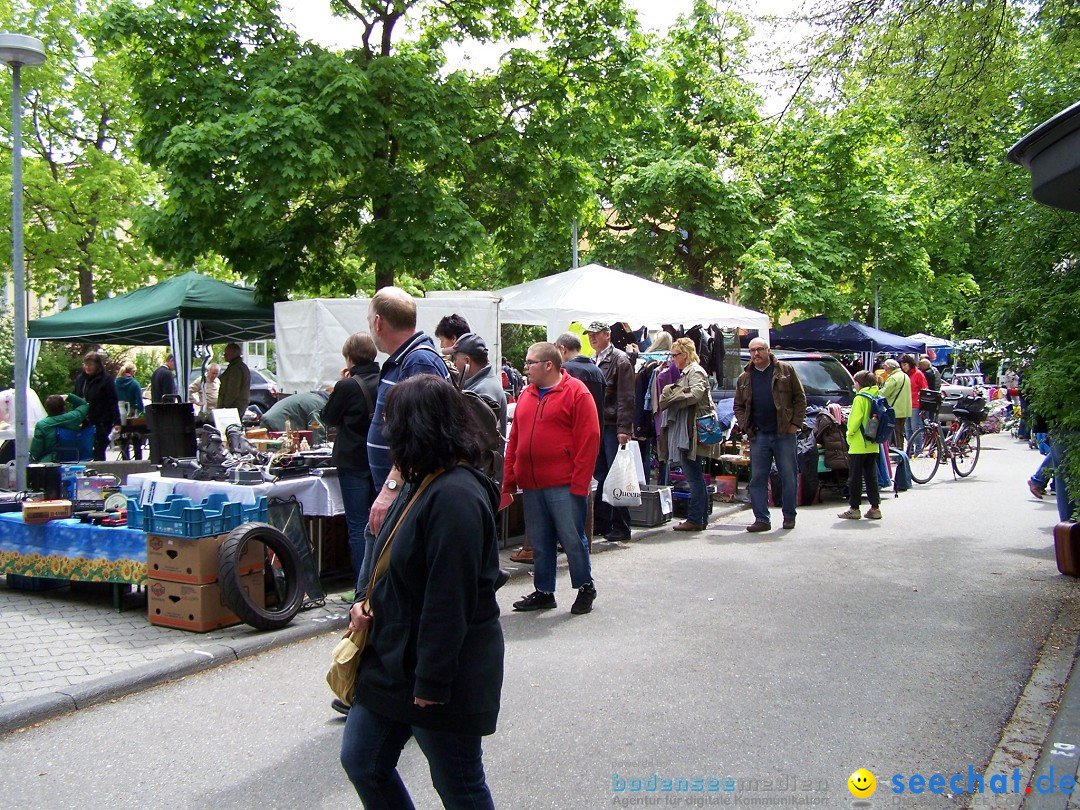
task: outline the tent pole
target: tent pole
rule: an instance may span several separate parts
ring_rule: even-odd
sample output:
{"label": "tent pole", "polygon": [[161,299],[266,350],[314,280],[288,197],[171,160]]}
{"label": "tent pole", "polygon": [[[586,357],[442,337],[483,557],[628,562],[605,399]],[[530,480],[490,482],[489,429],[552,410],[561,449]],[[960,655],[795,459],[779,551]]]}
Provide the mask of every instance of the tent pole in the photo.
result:
{"label": "tent pole", "polygon": [[880,296],[880,285],[875,285],[875,299],[874,322],[874,329],[880,329],[879,320]]}
{"label": "tent pole", "polygon": [[572,269],[577,269],[579,265],[578,246],[578,221],[575,217],[572,221]]}

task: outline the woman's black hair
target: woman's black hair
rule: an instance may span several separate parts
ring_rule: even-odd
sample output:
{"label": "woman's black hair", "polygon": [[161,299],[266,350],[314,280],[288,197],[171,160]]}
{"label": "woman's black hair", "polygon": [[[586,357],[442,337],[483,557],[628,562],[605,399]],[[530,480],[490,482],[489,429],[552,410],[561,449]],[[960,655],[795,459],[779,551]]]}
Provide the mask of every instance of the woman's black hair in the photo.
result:
{"label": "woman's black hair", "polygon": [[425,374],[410,378],[393,386],[386,401],[384,435],[388,443],[391,459],[408,482],[416,483],[438,468],[449,468],[462,462],[476,465],[482,455],[476,426],[464,400],[464,395],[440,377]]}

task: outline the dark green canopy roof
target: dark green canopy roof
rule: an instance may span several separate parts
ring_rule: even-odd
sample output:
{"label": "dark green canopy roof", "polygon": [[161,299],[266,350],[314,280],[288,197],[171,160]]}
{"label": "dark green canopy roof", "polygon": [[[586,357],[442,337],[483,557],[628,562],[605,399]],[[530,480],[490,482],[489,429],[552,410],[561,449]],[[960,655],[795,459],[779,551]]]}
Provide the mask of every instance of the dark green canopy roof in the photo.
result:
{"label": "dark green canopy roof", "polygon": [[194,342],[204,344],[270,339],[274,336],[274,309],[257,305],[252,290],[200,275],[194,272],[188,272],[146,288],[28,322],[28,338],[128,345],[170,345],[169,324],[179,319],[195,322]]}

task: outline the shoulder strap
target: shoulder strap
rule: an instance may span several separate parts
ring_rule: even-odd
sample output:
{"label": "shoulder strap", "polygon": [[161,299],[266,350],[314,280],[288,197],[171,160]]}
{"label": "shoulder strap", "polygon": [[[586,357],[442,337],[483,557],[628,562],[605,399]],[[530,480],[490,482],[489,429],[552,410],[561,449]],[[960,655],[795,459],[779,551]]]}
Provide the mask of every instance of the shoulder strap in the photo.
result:
{"label": "shoulder strap", "polygon": [[369,414],[374,415],[374,405],[369,392],[359,376],[354,376],[350,378],[355,380],[359,387],[369,411]]}
{"label": "shoulder strap", "polygon": [[446,470],[440,468],[426,477],[406,505],[382,547],[373,569],[364,601],[368,601],[375,583],[385,574],[389,565],[389,553],[393,539],[408,513],[424,491],[441,474]]}
{"label": "shoulder strap", "polygon": [[899,389],[896,395],[893,400],[888,403],[890,407],[893,407],[900,394],[903,392],[903,384],[901,384]]}
{"label": "shoulder strap", "polygon": [[444,359],[442,354],[436,350],[433,346],[428,343],[421,342],[410,349],[401,357],[399,364],[403,365],[407,358],[417,351],[424,350],[429,351],[442,361]]}

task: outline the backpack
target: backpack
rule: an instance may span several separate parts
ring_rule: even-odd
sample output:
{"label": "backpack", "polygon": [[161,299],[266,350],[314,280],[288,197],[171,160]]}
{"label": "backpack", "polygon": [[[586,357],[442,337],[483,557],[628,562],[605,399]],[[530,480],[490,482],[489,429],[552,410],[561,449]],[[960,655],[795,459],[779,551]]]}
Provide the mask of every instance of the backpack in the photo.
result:
{"label": "backpack", "polygon": [[868,440],[879,444],[888,440],[892,434],[896,419],[894,409],[888,403],[884,397],[879,395],[875,396],[860,391],[857,396],[863,396],[868,399],[870,403],[867,421],[861,428],[862,435]]}
{"label": "backpack", "polygon": [[499,426],[499,405],[489,397],[474,391],[459,389],[463,397],[481,445],[481,458],[476,467],[495,482],[501,484],[504,470],[504,442]]}

